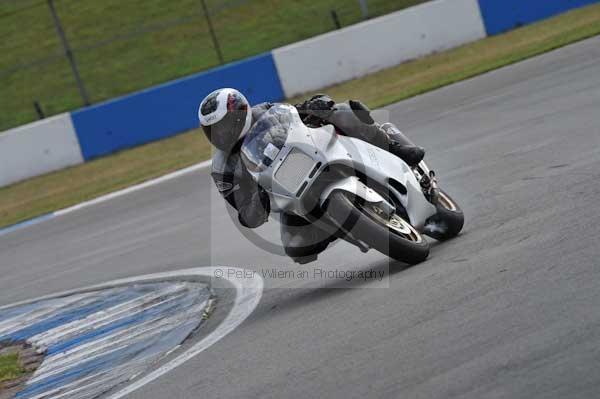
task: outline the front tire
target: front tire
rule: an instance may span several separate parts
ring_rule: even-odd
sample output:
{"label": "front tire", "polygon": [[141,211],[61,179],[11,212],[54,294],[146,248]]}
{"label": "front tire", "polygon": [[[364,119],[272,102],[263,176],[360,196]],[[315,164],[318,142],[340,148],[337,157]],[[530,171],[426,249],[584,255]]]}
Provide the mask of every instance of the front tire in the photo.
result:
{"label": "front tire", "polygon": [[345,230],[351,232],[354,237],[362,241],[372,248],[396,260],[410,264],[416,264],[424,261],[429,256],[429,243],[412,226],[398,215],[393,215],[388,221],[376,211],[376,205],[355,199],[349,193],[339,190],[331,194],[327,208],[327,214],[340,226]]}

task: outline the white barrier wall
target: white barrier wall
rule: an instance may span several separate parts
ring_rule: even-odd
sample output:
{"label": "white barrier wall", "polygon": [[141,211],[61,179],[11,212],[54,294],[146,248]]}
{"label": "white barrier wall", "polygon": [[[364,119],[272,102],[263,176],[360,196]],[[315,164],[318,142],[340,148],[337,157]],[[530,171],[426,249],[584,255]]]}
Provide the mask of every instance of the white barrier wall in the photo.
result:
{"label": "white barrier wall", "polygon": [[485,29],[477,0],[436,0],[333,32],[274,50],[273,54],[285,95],[289,97],[309,91],[315,90],[394,66],[405,61],[486,37]]}
{"label": "white barrier wall", "polygon": [[66,113],[12,129],[0,134],[0,187],[31,177],[43,174],[76,164],[83,163],[83,159],[76,134],[72,122],[70,114]]}

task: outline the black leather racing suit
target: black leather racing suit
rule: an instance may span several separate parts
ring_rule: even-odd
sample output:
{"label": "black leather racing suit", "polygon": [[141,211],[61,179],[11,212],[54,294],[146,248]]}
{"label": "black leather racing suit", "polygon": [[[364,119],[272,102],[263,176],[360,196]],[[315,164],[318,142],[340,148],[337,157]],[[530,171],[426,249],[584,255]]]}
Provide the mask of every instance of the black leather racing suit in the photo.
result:
{"label": "black leather racing suit", "polygon": [[[212,161],[212,177],[220,193],[229,204],[237,210],[240,224],[249,228],[255,228],[267,222],[270,211],[269,195],[253,180],[240,158],[240,150],[243,139],[228,153],[216,149]],[[296,106],[303,120],[308,121],[312,118],[332,124],[349,136],[359,138],[386,150],[390,144],[390,136],[374,122],[367,107],[357,101],[350,101],[346,103],[335,103],[327,96],[319,95],[304,103]],[[305,263],[315,260],[318,253],[322,252],[332,240],[327,233],[311,225],[302,218],[294,215],[281,214],[281,238],[286,254],[299,263]],[[269,103],[263,103],[252,107],[253,124],[273,105]],[[393,138],[411,144],[408,139],[403,136]]]}

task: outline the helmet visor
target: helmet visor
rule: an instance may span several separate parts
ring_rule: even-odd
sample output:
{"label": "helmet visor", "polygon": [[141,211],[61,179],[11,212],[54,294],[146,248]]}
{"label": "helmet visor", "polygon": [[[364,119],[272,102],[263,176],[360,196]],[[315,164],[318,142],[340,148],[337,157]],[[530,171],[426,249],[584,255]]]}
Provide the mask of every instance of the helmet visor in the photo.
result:
{"label": "helmet visor", "polygon": [[219,122],[212,125],[202,126],[204,133],[209,141],[217,148],[223,151],[227,151],[231,150],[239,139],[244,128],[249,110],[247,108],[242,110],[229,111]]}

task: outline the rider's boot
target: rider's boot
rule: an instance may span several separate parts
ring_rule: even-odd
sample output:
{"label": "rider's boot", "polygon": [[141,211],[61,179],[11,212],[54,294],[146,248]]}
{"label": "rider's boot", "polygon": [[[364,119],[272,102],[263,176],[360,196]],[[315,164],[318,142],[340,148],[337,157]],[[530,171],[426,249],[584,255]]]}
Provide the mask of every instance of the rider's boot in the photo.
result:
{"label": "rider's boot", "polygon": [[397,156],[407,163],[409,166],[414,167],[418,165],[424,158],[425,154],[425,149],[419,146],[404,145],[394,141],[390,141],[389,147],[389,151],[393,154]]}
{"label": "rider's boot", "polygon": [[389,137],[389,152],[397,156],[406,162],[409,166],[413,167],[423,160],[425,153],[424,148],[414,145],[393,123],[386,123],[378,127]]}

